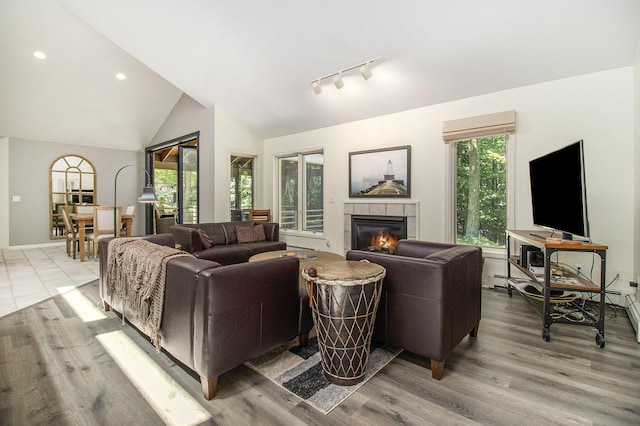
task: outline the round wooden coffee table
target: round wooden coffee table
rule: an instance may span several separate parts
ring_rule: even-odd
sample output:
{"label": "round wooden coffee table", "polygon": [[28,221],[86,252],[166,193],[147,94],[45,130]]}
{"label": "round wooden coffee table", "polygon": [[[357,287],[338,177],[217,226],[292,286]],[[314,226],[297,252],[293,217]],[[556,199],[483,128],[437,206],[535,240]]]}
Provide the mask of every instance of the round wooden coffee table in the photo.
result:
{"label": "round wooden coffee table", "polygon": [[[265,252],[252,256],[248,262],[252,262],[281,257],[289,255],[298,257],[300,260],[300,269],[302,270],[306,262],[313,261],[339,261],[344,260],[343,256],[335,253],[323,251],[300,249],[296,250],[293,249],[289,250],[281,250]],[[299,281],[300,287],[306,289],[306,281],[300,274]]]}

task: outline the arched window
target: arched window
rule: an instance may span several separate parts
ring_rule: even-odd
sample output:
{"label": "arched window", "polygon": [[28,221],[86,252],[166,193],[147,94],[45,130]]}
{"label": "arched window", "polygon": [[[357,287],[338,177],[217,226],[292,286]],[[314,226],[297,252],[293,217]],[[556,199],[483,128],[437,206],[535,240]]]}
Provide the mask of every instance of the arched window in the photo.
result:
{"label": "arched window", "polygon": [[60,238],[64,237],[64,226],[61,209],[66,208],[69,212],[73,212],[76,204],[83,204],[94,205],[96,198],[96,177],[95,168],[88,159],[78,155],[65,155],[53,161],[50,170],[50,239]]}

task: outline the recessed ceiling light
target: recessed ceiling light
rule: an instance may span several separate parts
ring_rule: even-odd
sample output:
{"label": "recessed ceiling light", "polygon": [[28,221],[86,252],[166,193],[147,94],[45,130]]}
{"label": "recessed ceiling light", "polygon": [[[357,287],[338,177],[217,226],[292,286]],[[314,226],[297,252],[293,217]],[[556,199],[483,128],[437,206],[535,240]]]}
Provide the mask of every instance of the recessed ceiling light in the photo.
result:
{"label": "recessed ceiling light", "polygon": [[119,74],[116,74],[116,78],[119,80],[125,80],[127,78],[125,74],[121,73],[117,73]]}
{"label": "recessed ceiling light", "polygon": [[42,60],[46,58],[46,54],[44,52],[40,51],[36,51],[35,53],[34,51],[34,57],[36,57],[38,59]]}

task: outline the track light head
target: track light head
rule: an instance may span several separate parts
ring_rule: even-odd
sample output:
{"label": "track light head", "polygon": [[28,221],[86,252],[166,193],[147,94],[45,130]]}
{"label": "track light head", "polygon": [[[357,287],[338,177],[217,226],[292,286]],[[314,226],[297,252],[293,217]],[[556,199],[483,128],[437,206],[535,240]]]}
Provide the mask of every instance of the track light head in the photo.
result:
{"label": "track light head", "polygon": [[367,80],[372,77],[372,73],[369,68],[369,63],[367,62],[366,64],[359,68],[361,69],[359,70],[362,77],[366,80]]}
{"label": "track light head", "polygon": [[333,82],[337,89],[341,89],[344,85],[344,83],[342,79],[342,72],[341,72],[334,76],[333,81]]}
{"label": "track light head", "polygon": [[317,80],[312,82],[312,88],[315,94],[317,95],[321,93],[322,93],[322,88],[320,85],[320,80]]}

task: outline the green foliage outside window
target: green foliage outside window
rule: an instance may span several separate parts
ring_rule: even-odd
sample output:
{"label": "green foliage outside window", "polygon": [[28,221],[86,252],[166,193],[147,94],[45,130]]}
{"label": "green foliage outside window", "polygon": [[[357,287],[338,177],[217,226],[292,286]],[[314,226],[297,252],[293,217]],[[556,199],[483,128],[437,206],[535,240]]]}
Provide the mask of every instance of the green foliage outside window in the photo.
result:
{"label": "green foliage outside window", "polygon": [[506,213],[506,146],[505,135],[500,135],[457,142],[456,147],[456,242],[464,244],[471,244],[492,247],[505,247]]}
{"label": "green foliage outside window", "polygon": [[154,169],[154,182],[156,190],[156,194],[160,204],[158,207],[175,208],[177,207],[177,171],[168,169]]}

